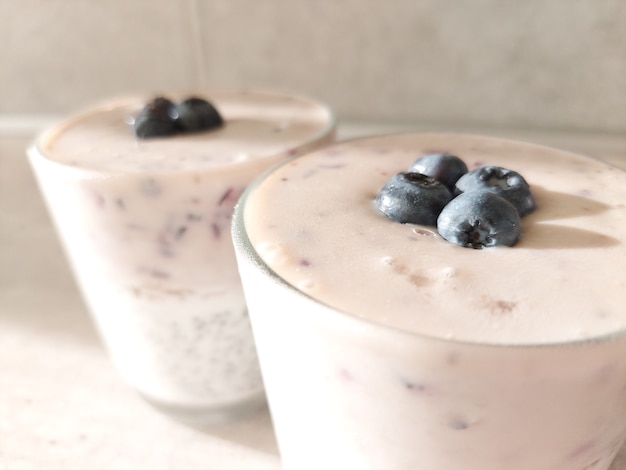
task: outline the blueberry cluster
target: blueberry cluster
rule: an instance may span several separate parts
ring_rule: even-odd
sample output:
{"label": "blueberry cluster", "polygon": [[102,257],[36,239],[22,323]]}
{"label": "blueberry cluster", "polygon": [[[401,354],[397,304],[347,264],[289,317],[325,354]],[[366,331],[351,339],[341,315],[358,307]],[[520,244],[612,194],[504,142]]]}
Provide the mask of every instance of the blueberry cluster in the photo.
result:
{"label": "blueberry cluster", "polygon": [[528,184],[519,173],[499,166],[486,165],[469,171],[465,163],[456,156],[444,153],[423,155],[411,165],[408,172],[400,172],[393,176],[378,193],[375,202],[380,211],[395,222],[437,226],[440,235],[449,242],[465,247],[477,249],[499,245],[513,246],[518,241],[521,230],[521,218],[535,209],[536,205]]}
{"label": "blueberry cluster", "polygon": [[190,97],[176,104],[164,97],[157,97],[146,104],[134,118],[132,123],[135,134],[138,138],[163,137],[183,133],[189,133],[209,130],[223,125],[223,119],[215,107],[204,99],[196,97]]}

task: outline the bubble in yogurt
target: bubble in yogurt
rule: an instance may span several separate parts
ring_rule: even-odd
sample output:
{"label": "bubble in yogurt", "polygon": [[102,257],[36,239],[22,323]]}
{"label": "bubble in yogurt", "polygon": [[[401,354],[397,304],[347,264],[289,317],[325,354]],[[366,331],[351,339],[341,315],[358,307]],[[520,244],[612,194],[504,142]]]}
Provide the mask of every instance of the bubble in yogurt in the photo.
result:
{"label": "bubble in yogurt", "polygon": [[257,250],[259,254],[268,264],[283,265],[288,262],[288,256],[285,254],[283,246],[281,244],[272,242],[264,242],[266,243],[261,243],[257,246]]}

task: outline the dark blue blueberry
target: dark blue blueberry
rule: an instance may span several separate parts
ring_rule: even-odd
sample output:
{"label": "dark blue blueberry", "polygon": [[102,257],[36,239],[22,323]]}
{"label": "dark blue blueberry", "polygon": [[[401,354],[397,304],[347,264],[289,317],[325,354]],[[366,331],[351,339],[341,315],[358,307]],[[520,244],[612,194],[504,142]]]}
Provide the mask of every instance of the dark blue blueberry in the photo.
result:
{"label": "dark blue blueberry", "polygon": [[458,180],[456,184],[456,188],[457,192],[479,191],[484,190],[492,192],[502,197],[512,203],[518,211],[521,217],[526,215],[534,210],[536,206],[535,201],[528,184],[520,174],[511,170],[497,166],[488,165],[480,167],[467,173]]}
{"label": "dark blue blueberry", "polygon": [[196,97],[189,97],[176,106],[176,121],[181,131],[186,132],[197,132],[212,129],[220,126],[224,123],[221,115],[213,105],[204,99]]}
{"label": "dark blue blueberry", "polygon": [[478,249],[500,245],[512,246],[517,243],[520,235],[521,225],[520,217],[515,207],[505,199],[492,192],[486,191],[472,191],[463,193],[451,201],[441,212],[437,221],[437,227],[440,235],[449,242],[465,247]]}
{"label": "dark blue blueberry", "polygon": [[452,192],[458,179],[469,171],[467,166],[459,157],[445,153],[434,153],[425,155],[417,159],[411,166],[408,171],[420,173],[434,178],[442,183]]}
{"label": "dark blue blueberry", "polygon": [[376,205],[380,211],[393,220],[400,223],[408,223],[424,225],[435,225],[438,215],[444,207],[452,198],[450,191],[441,183],[433,178],[415,172],[402,172],[393,176],[379,192],[375,201]]}
{"label": "dark blue blueberry", "polygon": [[140,138],[161,137],[175,134],[178,130],[177,125],[174,119],[175,115],[175,105],[168,99],[161,97],[157,97],[145,105],[143,109],[134,117],[133,126],[136,136]]}

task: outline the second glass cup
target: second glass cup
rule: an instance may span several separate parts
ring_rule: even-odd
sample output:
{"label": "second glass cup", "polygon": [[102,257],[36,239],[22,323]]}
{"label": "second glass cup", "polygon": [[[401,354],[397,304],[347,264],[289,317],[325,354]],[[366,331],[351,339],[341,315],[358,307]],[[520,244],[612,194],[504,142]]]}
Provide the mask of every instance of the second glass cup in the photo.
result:
{"label": "second glass cup", "polygon": [[105,103],[69,119],[44,132],[28,152],[33,169],[82,292],[103,339],[120,373],[147,401],[174,418],[198,425],[240,416],[264,404],[264,390],[230,236],[230,222],[234,204],[246,185],[265,168],[279,161],[332,141],[335,133],[334,115],[326,105],[304,97],[244,90],[211,90],[165,96],[176,103],[193,95],[211,102],[222,116],[224,124],[213,130],[138,139],[130,123],[154,96],[137,96]]}

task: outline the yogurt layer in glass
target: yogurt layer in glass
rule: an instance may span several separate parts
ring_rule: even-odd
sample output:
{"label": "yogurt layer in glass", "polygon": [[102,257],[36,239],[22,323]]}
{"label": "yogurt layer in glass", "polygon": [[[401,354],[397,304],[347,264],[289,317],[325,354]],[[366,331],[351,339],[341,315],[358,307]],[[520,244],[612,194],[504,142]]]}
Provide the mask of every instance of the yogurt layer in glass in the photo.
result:
{"label": "yogurt layer in glass", "polygon": [[[607,470],[626,437],[626,173],[601,161],[533,144],[478,136],[451,134],[404,134],[366,138],[336,144],[279,165],[248,188],[236,209],[232,234],[285,470],[332,469],[393,470]],[[471,169],[481,165],[498,165],[517,171],[530,183],[538,208],[522,219],[521,239],[514,247],[464,248],[443,240],[434,227],[396,223],[379,212],[374,203],[377,192],[397,172],[405,171],[420,155],[442,151],[461,157]]]}
{"label": "yogurt layer in glass", "polygon": [[148,401],[174,418],[199,424],[227,419],[261,407],[265,402],[263,386],[230,236],[230,223],[234,203],[249,182],[271,164],[332,141],[336,125],[330,108],[312,99],[275,93],[237,90],[211,90],[203,92],[165,95],[174,101],[197,95],[211,102],[225,119],[222,127],[208,131],[138,140],[129,122],[154,95],[134,96],[103,103],[66,120],[45,131],[27,153],[77,281],[113,361],[126,380]]}

